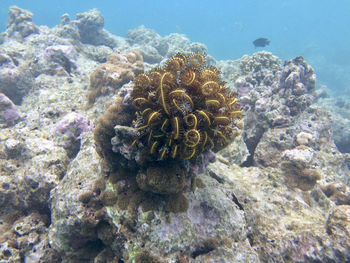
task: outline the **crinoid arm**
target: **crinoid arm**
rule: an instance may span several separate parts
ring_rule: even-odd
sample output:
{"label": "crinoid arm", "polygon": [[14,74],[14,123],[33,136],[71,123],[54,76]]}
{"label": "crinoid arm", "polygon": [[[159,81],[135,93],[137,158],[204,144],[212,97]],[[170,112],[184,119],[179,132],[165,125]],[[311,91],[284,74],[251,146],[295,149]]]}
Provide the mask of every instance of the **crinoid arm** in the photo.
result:
{"label": "crinoid arm", "polygon": [[178,53],[166,62],[165,66],[144,74],[139,74],[134,81],[134,88],[131,94],[132,98],[132,104],[136,112],[135,119],[132,124],[140,133],[132,143],[132,146],[141,145],[148,148],[147,152],[156,160],[176,159],[191,160],[209,149],[215,150],[224,146],[234,139],[241,127],[236,127],[237,119],[241,118],[242,113],[235,94],[229,91],[224,82],[220,80],[220,71],[213,67],[205,67],[205,57],[201,54],[197,53],[189,55]]}

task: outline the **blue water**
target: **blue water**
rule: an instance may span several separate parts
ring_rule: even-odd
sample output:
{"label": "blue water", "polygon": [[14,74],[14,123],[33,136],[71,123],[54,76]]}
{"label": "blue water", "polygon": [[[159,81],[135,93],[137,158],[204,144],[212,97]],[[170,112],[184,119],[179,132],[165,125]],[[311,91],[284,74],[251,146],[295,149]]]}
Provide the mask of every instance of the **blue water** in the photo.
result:
{"label": "blue water", "polygon": [[208,48],[209,53],[217,59],[236,59],[245,54],[251,54],[260,50],[254,48],[252,41],[259,37],[268,37],[271,41],[270,46],[263,48],[285,60],[302,54],[313,67],[317,73],[318,86],[327,85],[330,92],[334,95],[350,94],[350,0],[329,1],[323,0],[240,0],[211,1],[207,0],[196,1],[180,0],[176,1],[154,0],[125,1],[87,0],[82,1],[66,0],[53,0],[49,1],[37,0],[0,0],[0,30],[4,32],[8,17],[7,13],[9,5],[16,5],[34,12],[34,23],[52,27],[58,24],[63,13],[67,13],[74,19],[76,13],[84,12],[92,8],[99,8],[105,19],[105,28],[115,35],[126,36],[126,32],[142,24],[153,29],[162,36],[175,32],[185,34],[193,41],[204,43]]}

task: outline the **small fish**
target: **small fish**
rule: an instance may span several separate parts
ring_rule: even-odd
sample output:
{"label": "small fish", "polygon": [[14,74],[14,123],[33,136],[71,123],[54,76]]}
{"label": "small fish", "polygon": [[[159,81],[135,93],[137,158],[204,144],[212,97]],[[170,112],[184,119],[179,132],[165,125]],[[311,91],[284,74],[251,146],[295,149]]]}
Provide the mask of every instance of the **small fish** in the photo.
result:
{"label": "small fish", "polygon": [[256,47],[264,47],[268,45],[269,45],[270,42],[271,41],[266,38],[259,38],[255,40],[254,39],[253,43],[256,49]]}

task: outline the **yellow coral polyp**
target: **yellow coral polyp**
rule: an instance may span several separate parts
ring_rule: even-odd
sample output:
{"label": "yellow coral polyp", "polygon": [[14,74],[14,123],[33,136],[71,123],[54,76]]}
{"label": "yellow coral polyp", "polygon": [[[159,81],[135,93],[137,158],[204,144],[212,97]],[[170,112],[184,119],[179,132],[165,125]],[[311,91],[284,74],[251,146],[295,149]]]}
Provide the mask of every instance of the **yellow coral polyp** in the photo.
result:
{"label": "yellow coral polyp", "polygon": [[237,121],[241,116],[241,110],[235,95],[226,88],[224,82],[220,81],[220,72],[215,67],[205,67],[205,57],[201,54],[186,55],[179,53],[165,63],[164,67],[155,69],[148,73],[138,75],[135,80],[133,90],[131,94],[133,106],[136,112],[132,126],[137,129],[137,135],[130,146],[137,147],[146,147],[151,156],[156,160],[176,159],[189,160],[210,149],[216,150],[225,146],[238,135],[241,127],[236,125]]}

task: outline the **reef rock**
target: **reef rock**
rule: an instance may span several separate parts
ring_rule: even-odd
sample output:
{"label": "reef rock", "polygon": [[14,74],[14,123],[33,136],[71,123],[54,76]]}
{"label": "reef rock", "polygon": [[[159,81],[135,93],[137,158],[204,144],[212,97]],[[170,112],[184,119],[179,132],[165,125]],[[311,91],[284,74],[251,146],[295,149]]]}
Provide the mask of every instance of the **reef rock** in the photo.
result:
{"label": "reef rock", "polygon": [[117,46],[117,42],[112,35],[107,32],[107,31],[103,29],[104,25],[104,19],[100,12],[96,9],[93,9],[84,13],[80,13],[76,15],[76,19],[75,24],[77,25],[80,38],[81,42],[86,44],[99,45],[104,45],[113,48]]}
{"label": "reef rock", "polygon": [[326,99],[321,99],[316,103],[321,107],[327,109],[331,115],[331,121],[332,125],[331,126],[335,144],[340,152],[345,153],[350,153],[350,122],[349,118],[350,110],[350,103],[342,98],[336,98],[338,99],[330,98],[324,98]]}
{"label": "reef rock", "polygon": [[16,104],[21,104],[23,97],[27,94],[29,90],[33,88],[33,77],[28,67],[29,65],[29,61],[24,61],[21,63],[17,60],[9,55],[7,55],[6,51],[0,55],[0,63],[1,67],[0,72],[0,92],[4,93],[6,96]]}
{"label": "reef rock", "polygon": [[[247,161],[247,164],[255,158],[255,163],[262,155],[265,160],[261,165],[271,165],[267,159],[271,156],[278,157],[277,153],[291,147],[295,142],[295,138],[291,138],[288,130],[285,136],[276,137],[281,129],[290,130],[290,132],[305,132],[313,126],[309,123],[310,127],[298,127],[298,121],[302,126],[302,120],[298,117],[302,115],[316,98],[315,87],[315,76],[312,68],[300,57],[285,62],[285,65],[282,67],[279,59],[266,52],[259,52],[250,57],[247,56],[243,57],[240,63],[240,69],[230,77],[235,80],[234,87],[240,96],[240,101],[245,111],[245,128],[243,136],[251,155]],[[276,151],[272,149],[266,150],[262,154],[259,149],[266,149],[265,140],[270,132],[272,141],[273,139],[276,146],[278,143],[280,148],[274,147]],[[318,133],[312,137],[317,138]],[[329,137],[327,141],[332,140]],[[286,145],[282,146],[286,141]]]}
{"label": "reef rock", "polygon": [[[325,262],[329,261],[342,262],[349,260],[349,240],[344,238],[344,229],[349,226],[345,211],[347,206],[336,208],[337,212],[333,212],[333,206],[317,185],[311,192],[305,192],[286,187],[285,178],[278,169],[261,170],[256,168],[239,168],[235,166],[229,167],[223,164],[216,163],[209,166],[209,170],[224,182],[232,182],[232,190],[234,194],[232,200],[239,205],[244,212],[247,223],[249,241],[251,246],[259,256],[259,262],[270,262],[271,258],[278,262],[284,262],[288,259],[293,261],[304,262],[314,261]],[[329,231],[334,225],[334,232]],[[268,199],[264,198],[268,194]]]}
{"label": "reef rock", "polygon": [[[130,45],[142,55],[144,61],[151,64],[158,63],[161,61],[163,56],[167,54],[168,48],[168,43],[155,32],[154,30],[148,29],[143,26],[140,26],[136,28],[127,32],[127,40]],[[143,48],[146,47],[146,49]]]}
{"label": "reef rock", "polygon": [[6,262],[20,262],[22,258],[26,258],[26,262],[57,262],[62,259],[57,251],[50,247],[48,240],[48,234],[47,225],[50,219],[37,213],[32,213],[29,215],[16,220],[16,217],[12,218],[14,220],[12,227],[8,222],[3,225],[2,230],[2,234],[0,240],[1,247],[0,250],[0,260]]}
{"label": "reef rock", "polygon": [[55,126],[51,131],[53,135],[57,137],[58,144],[64,148],[68,151],[70,155],[74,156],[79,150],[80,146],[80,140],[83,133],[87,132],[92,130],[92,123],[84,116],[77,113],[73,112],[64,116]]}
{"label": "reef rock", "polygon": [[[235,67],[233,72],[231,69],[231,74],[230,79],[234,81],[234,85],[237,90],[239,96],[243,97],[247,95],[251,91],[256,88],[260,86],[269,86],[280,77],[278,73],[282,68],[280,59],[268,52],[259,52],[250,56],[246,55],[241,58],[236,64],[238,64],[238,71]],[[244,100],[243,102],[245,105],[248,101]],[[231,62],[231,64],[235,64]]]}
{"label": "reef rock", "polygon": [[[336,150],[332,137],[330,124],[329,121],[329,113],[321,110],[318,108],[310,108],[308,111],[303,113],[295,120],[295,124],[289,127],[269,129],[264,133],[254,151],[254,159],[257,164],[265,166],[276,166],[280,161],[281,156],[279,153],[293,148],[303,143],[302,145],[310,147],[317,151],[321,149]],[[302,140],[301,136],[305,136]],[[308,139],[305,138],[306,135]]]}
{"label": "reef rock", "polygon": [[34,33],[34,34],[39,33],[39,29],[38,28],[32,21],[33,14],[30,12],[26,10],[20,8],[16,6],[11,6],[9,10],[9,20],[8,20],[6,33],[8,37],[15,38],[19,40],[21,40],[26,37]]}
{"label": "reef rock", "polygon": [[36,63],[31,65],[31,69],[33,74],[37,76],[37,75],[42,74],[52,75],[69,76],[74,73],[75,70],[77,70],[77,61],[78,55],[76,50],[74,46],[70,45],[52,45],[54,46],[49,46],[45,48],[42,52],[40,52],[36,58]]}
{"label": "reef rock", "polygon": [[315,89],[316,85],[315,84],[316,80],[313,69],[304,61],[303,57],[299,56],[291,60],[287,60],[284,65],[283,71],[280,79],[279,92],[283,94],[282,97],[286,99],[286,104],[289,108],[292,116],[297,114],[305,110],[312,103],[316,96]]}
{"label": "reef rock", "polygon": [[[187,258],[199,262],[235,258],[243,258],[247,261],[258,262],[256,253],[249,246],[246,230],[242,227],[245,223],[242,210],[232,199],[233,194],[228,186],[222,188],[217,180],[206,174],[201,177],[202,184],[207,186],[203,188],[199,188],[194,192],[185,192],[188,202],[188,208],[186,212],[174,214],[166,211],[165,203],[159,203],[159,209],[148,209],[145,203],[136,208],[136,214],[128,210],[124,211],[115,204],[121,205],[120,201],[105,202],[107,193],[111,198],[117,189],[108,182],[105,187],[98,178],[102,179],[98,165],[98,158],[91,145],[91,137],[87,132],[83,137],[82,147],[61,184],[52,193],[52,225],[50,231],[50,238],[52,246],[59,251],[63,251],[71,258],[91,258],[94,254],[100,257],[108,251],[131,262],[137,258],[162,258],[166,262]],[[102,203],[106,203],[104,211]],[[109,231],[109,235],[102,231]],[[121,198],[120,193],[117,201]]]}
{"label": "reef rock", "polygon": [[94,182],[99,176],[98,167],[99,159],[93,147],[91,132],[87,132],[82,135],[81,149],[75,159],[72,161],[68,170],[58,187],[51,192],[51,206],[52,208],[50,232],[49,234],[51,246],[59,251],[64,252],[71,259],[87,260],[92,257],[96,256],[96,251],[100,250],[102,245],[98,239],[95,227],[100,222],[96,217],[94,210],[86,208],[83,203],[79,201],[79,196],[85,191],[90,191],[93,198],[92,190]]}

